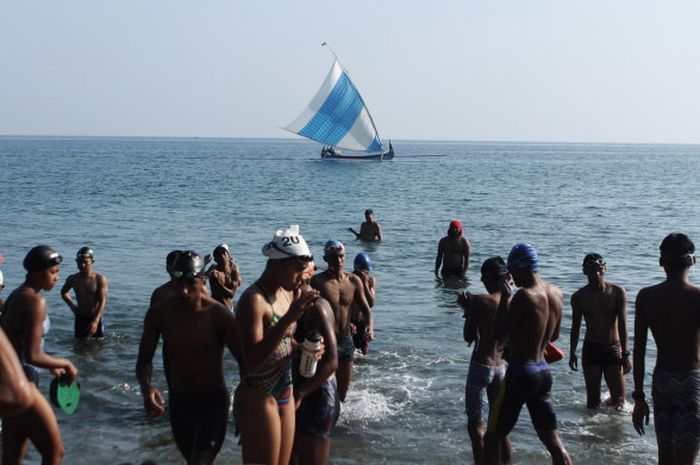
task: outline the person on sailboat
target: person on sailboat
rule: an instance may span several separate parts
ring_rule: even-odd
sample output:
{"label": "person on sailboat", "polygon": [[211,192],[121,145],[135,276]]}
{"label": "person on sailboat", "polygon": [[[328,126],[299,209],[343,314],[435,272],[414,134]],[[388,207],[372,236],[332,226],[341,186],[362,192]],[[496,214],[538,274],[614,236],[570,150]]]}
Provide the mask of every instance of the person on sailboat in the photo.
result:
{"label": "person on sailboat", "polygon": [[270,465],[288,465],[291,457],[295,428],[295,415],[292,379],[293,336],[297,321],[319,296],[319,291],[302,288],[301,284],[308,264],[313,258],[304,238],[300,235],[298,225],[293,225],[285,230],[278,230],[271,241],[261,248],[268,260],[263,273],[242,295],[238,303],[236,315],[242,351],[241,381],[236,390],[234,402],[234,415],[240,432],[243,462]]}
{"label": "person on sailboat", "polygon": [[374,214],[372,209],[367,209],[365,212],[365,221],[361,225],[359,233],[352,228],[348,228],[351,233],[355,234],[356,238],[365,241],[382,241],[382,233],[380,225],[374,218]]}
{"label": "person on sailboat", "polygon": [[329,266],[326,270],[314,276],[311,281],[311,286],[319,291],[321,296],[330,302],[334,314],[336,323],[336,336],[338,347],[338,368],[336,374],[338,385],[338,389],[341,401],[345,401],[352,375],[355,348],[351,331],[351,308],[356,304],[367,325],[365,331],[368,341],[373,340],[373,321],[372,312],[365,296],[364,286],[360,278],[343,270],[346,255],[344,246],[339,240],[329,240],[324,247],[324,259]]}
{"label": "person on sailboat", "polygon": [[435,276],[440,279],[440,268],[442,264],[441,274],[442,278],[453,277],[464,277],[468,269],[471,252],[471,246],[467,238],[463,236],[462,223],[458,220],[453,220],[450,224],[446,236],[439,241],[437,254],[435,264]]}

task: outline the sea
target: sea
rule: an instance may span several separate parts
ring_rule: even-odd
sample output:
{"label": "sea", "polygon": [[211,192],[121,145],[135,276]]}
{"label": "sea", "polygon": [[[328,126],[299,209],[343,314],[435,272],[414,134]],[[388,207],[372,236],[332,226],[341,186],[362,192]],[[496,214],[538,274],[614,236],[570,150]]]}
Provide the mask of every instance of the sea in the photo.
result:
{"label": "sea", "polygon": [[[516,241],[532,242],[540,252],[542,278],[560,286],[565,297],[560,346],[568,355],[571,322],[570,295],[586,283],[580,261],[588,252],[600,252],[608,262],[607,279],[626,288],[628,300],[627,324],[632,335],[635,297],[641,288],[665,279],[658,262],[658,246],[666,234],[680,230],[700,243],[700,145],[670,145],[393,141],[397,158],[385,162],[321,161],[319,145],[300,140],[163,138],[4,137],[0,138],[0,244],[6,288],[0,299],[23,282],[22,258],[33,245],[49,244],[65,256],[60,283],[77,270],[73,257],[82,245],[94,248],[96,270],[108,276],[109,289],[105,320],[109,335],[102,341],[74,341],[72,313],[60,298],[60,285],[46,294],[52,329],[45,339],[45,351],[71,360],[79,370],[81,402],[73,416],[55,411],[64,441],[66,465],[140,463],[149,458],[160,464],[185,464],[173,441],[167,417],[152,419],[145,414],[134,370],[143,321],[152,290],[166,281],[165,256],[172,249],[193,249],[204,255],[221,243],[229,244],[247,287],[257,279],[266,263],[260,249],[278,229],[297,223],[322,267],[322,247],[329,238],[345,242],[350,262],[357,252],[369,253],[378,285],[375,310],[375,338],[366,357],[357,357],[351,388],[332,439],[331,464],[473,464],[464,411],[464,384],[472,349],[462,340],[463,312],[454,302],[461,291],[485,292],[478,275],[481,262],[492,255],[506,256]],[[571,371],[565,360],[551,365],[554,381],[552,396],[563,440],[575,464],[646,465],[655,462],[657,450],[652,418],[645,437],[638,436],[631,425],[631,404],[621,412],[606,408],[587,410],[582,372]],[[442,282],[433,273],[437,244],[453,219],[460,219],[474,250],[467,280]],[[550,463],[549,456],[535,434],[526,408],[512,433],[513,463],[523,465]],[[347,229],[359,227],[366,208],[372,208],[385,233],[382,243],[360,243]],[[241,451],[232,420],[216,464],[241,464]],[[237,363],[226,353],[224,370],[231,392],[238,383]],[[167,393],[160,352],[154,358],[154,383]],[[653,342],[648,347],[645,384],[648,396],[656,352]],[[40,464],[39,454],[30,445],[25,464]],[[47,395],[51,375],[44,370],[39,387]],[[628,395],[632,389],[632,376],[626,376]],[[694,271],[690,282],[700,284]]]}

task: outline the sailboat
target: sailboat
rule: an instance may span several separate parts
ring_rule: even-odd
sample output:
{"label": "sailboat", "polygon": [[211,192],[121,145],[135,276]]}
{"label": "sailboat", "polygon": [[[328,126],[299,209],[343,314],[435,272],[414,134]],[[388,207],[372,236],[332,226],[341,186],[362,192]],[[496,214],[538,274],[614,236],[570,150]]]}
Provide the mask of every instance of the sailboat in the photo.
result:
{"label": "sailboat", "polygon": [[[365,102],[332,48],[335,60],[326,78],[315,96],[298,117],[284,128],[293,133],[324,144],[321,153],[321,159],[372,160],[390,160],[394,158],[394,150],[390,141],[387,150],[384,149],[377,129]],[[366,153],[350,155],[341,153],[340,148],[355,151],[361,151]],[[324,41],[321,46],[328,46]]]}

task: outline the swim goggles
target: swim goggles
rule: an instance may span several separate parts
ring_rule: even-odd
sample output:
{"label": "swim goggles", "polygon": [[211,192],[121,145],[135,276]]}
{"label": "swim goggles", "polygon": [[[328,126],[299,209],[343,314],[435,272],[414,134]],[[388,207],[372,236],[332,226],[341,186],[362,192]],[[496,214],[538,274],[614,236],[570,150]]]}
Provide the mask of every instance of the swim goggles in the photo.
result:
{"label": "swim goggles", "polygon": [[590,269],[605,268],[606,264],[605,260],[601,258],[596,258],[598,259],[593,259],[586,261],[583,265],[584,268]]}

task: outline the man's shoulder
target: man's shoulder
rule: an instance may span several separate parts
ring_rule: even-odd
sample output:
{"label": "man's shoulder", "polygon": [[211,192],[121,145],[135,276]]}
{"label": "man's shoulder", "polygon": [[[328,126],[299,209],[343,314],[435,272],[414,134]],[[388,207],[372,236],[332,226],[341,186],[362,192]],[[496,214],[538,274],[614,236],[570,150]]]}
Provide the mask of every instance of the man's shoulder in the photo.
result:
{"label": "man's shoulder", "polygon": [[473,295],[473,302],[475,310],[496,310],[498,306],[500,299],[500,294],[495,294],[483,293],[479,294]]}

